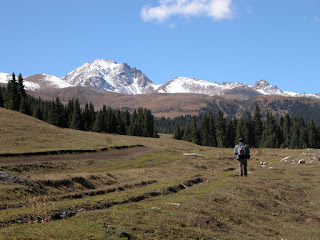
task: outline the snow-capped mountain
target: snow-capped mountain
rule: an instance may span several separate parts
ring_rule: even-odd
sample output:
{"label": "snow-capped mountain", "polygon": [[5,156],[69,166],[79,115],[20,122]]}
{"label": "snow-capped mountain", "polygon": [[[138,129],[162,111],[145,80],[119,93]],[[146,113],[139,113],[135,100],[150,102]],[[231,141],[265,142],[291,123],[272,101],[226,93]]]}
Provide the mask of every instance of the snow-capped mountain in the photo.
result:
{"label": "snow-capped mountain", "polygon": [[227,96],[232,99],[232,95],[237,96],[234,98],[239,98],[239,94],[248,96],[246,98],[250,98],[254,96],[261,95],[277,95],[297,97],[314,97],[319,98],[319,95],[297,93],[285,91],[280,90],[277,86],[272,85],[263,79],[257,82],[252,85],[243,84],[238,82],[233,83],[231,82],[225,82],[221,84],[217,83],[213,83],[208,81],[191,78],[182,77],[178,77],[160,86],[160,87],[155,90],[160,93],[186,93],[205,94],[211,96]]}
{"label": "snow-capped mountain", "polygon": [[0,83],[5,84],[9,83],[8,82],[12,77],[12,75],[7,73],[0,72]]}
{"label": "snow-capped mountain", "polygon": [[[258,95],[278,95],[296,97],[309,97],[320,98],[320,93],[316,95],[310,94],[289,92],[281,90],[276,86],[272,85],[265,80],[258,81],[252,85],[245,84],[237,82],[224,82],[221,84],[215,82],[211,82],[194,78],[178,77],[161,85],[156,85],[141,71],[135,68],[131,68],[127,63],[118,63],[111,60],[98,59],[90,63],[88,62],[61,78],[43,73],[24,78],[24,84],[27,90],[33,91],[51,88],[65,88],[75,86],[81,86],[93,90],[108,91],[126,94],[143,94],[156,92],[159,93],[181,93],[204,94],[211,96],[217,96],[242,100],[251,98]],[[0,73],[0,82],[5,84],[11,79],[11,75],[7,73]]]}
{"label": "snow-capped mountain", "polygon": [[221,85],[217,83],[213,83],[203,80],[196,79],[194,78],[178,77],[162,85],[158,88],[156,90],[157,92],[162,93],[193,93],[211,95],[211,96],[216,95],[222,95],[223,90],[229,89],[229,87]]}
{"label": "snow-capped mountain", "polygon": [[34,75],[24,78],[24,84],[26,89],[29,90],[33,90],[49,88],[64,88],[71,87],[72,85],[55,76],[42,73]]}
{"label": "snow-capped mountain", "polygon": [[[56,88],[64,88],[71,87],[72,85],[55,76],[42,73],[41,73],[24,78],[23,84],[24,84],[26,90],[29,90],[34,91],[39,89]],[[0,73],[0,83],[6,84],[9,82],[8,81],[12,79],[12,75],[7,73]],[[16,78],[17,80],[17,75]]]}
{"label": "snow-capped mountain", "polygon": [[73,85],[80,86],[95,90],[110,91],[127,94],[139,94],[152,92],[154,89],[154,85],[150,79],[143,73],[139,70],[135,68],[131,68],[128,64],[124,63],[118,63],[114,61],[110,60],[97,59],[91,63],[86,63],[81,66],[68,74],[62,78],[64,80],[68,83]]}

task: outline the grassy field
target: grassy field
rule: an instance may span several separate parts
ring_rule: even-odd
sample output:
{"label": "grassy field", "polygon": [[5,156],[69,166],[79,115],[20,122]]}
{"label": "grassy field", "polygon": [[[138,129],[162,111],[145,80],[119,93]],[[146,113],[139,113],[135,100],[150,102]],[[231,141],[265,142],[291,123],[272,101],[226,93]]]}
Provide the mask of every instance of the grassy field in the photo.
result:
{"label": "grassy field", "polygon": [[[224,149],[203,147],[182,141],[173,140],[171,135],[163,135],[157,139],[90,133],[56,128],[34,119],[0,108],[1,153],[16,153],[72,149],[97,149],[107,147],[141,145],[145,147],[134,147],[89,154],[72,154],[57,156],[47,156],[35,160],[29,157],[0,158],[0,228],[0,239],[263,239],[319,239],[320,233],[320,160],[320,150],[252,149],[248,177],[239,177],[232,149]],[[305,160],[306,164],[297,164],[300,159]],[[259,163],[266,162],[266,166]]]}

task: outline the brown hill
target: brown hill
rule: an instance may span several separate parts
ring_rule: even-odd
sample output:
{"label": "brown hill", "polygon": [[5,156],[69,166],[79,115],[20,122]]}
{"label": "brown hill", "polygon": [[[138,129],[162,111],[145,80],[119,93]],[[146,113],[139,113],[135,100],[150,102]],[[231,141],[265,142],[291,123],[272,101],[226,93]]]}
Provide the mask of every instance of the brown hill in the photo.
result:
{"label": "brown hill", "polygon": [[[112,92],[96,91],[81,87],[73,87],[61,89],[48,89],[34,92],[30,91],[29,94],[46,99],[53,99],[58,96],[64,103],[72,99],[78,98],[81,104],[92,102],[97,109],[101,108],[103,104],[114,109],[128,110],[130,111],[139,107],[149,108],[156,117],[175,117],[183,115],[196,115],[210,111],[214,113],[221,109],[226,117],[241,117],[249,112],[253,113],[256,106],[258,105],[264,115],[268,110],[278,116],[288,114],[295,116],[301,116],[308,120],[313,119],[320,123],[320,99],[301,97],[289,97],[274,95],[261,95],[255,96],[249,99],[229,99],[221,97],[216,97],[198,94],[165,94],[155,93],[151,94],[129,95],[121,94]],[[238,94],[242,95],[241,91],[246,91],[243,89],[236,89],[229,94],[235,98]]]}
{"label": "brown hill", "polygon": [[139,107],[149,108],[156,117],[175,117],[183,115],[196,115],[211,110],[214,112],[221,110],[228,116],[232,115],[236,112],[240,105],[240,102],[235,100],[229,100],[219,97],[211,97],[206,95],[194,94],[165,94],[155,93],[151,94],[129,95],[121,94],[112,92],[96,91],[81,87],[71,87],[73,88],[57,89],[50,89],[43,91],[29,92],[31,95],[45,99],[53,99],[58,96],[64,103],[72,99],[78,98],[81,104],[92,102],[97,109],[98,109],[105,105],[117,109],[126,110],[130,111]]}

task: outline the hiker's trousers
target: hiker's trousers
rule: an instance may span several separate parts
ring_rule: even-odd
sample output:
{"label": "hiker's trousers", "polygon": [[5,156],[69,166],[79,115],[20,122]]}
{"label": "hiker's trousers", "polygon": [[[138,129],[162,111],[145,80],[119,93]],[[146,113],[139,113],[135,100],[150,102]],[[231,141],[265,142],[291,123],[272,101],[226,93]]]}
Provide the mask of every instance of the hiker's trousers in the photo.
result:
{"label": "hiker's trousers", "polygon": [[239,167],[240,169],[240,173],[239,171],[240,176],[244,176],[243,175],[247,176],[247,158],[240,158],[241,159],[238,159]]}

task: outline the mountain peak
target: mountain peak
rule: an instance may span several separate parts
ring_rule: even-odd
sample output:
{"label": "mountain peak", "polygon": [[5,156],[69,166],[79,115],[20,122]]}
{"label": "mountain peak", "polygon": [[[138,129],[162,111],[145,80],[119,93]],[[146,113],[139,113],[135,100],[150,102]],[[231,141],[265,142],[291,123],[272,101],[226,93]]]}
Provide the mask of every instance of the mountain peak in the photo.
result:
{"label": "mountain peak", "polygon": [[282,90],[281,90],[276,86],[272,85],[265,80],[263,79],[260,80],[254,83],[251,87],[252,88],[257,91],[265,95],[282,95],[284,94]]}
{"label": "mountain peak", "polygon": [[92,62],[84,64],[75,70],[66,75],[62,79],[69,83],[73,85],[86,87],[95,90],[110,91],[127,94],[138,94],[145,93],[149,92],[153,90],[154,85],[148,77],[143,73],[139,70],[135,68],[131,68],[127,63],[118,63],[114,61],[110,60],[101,59],[97,59]]}

